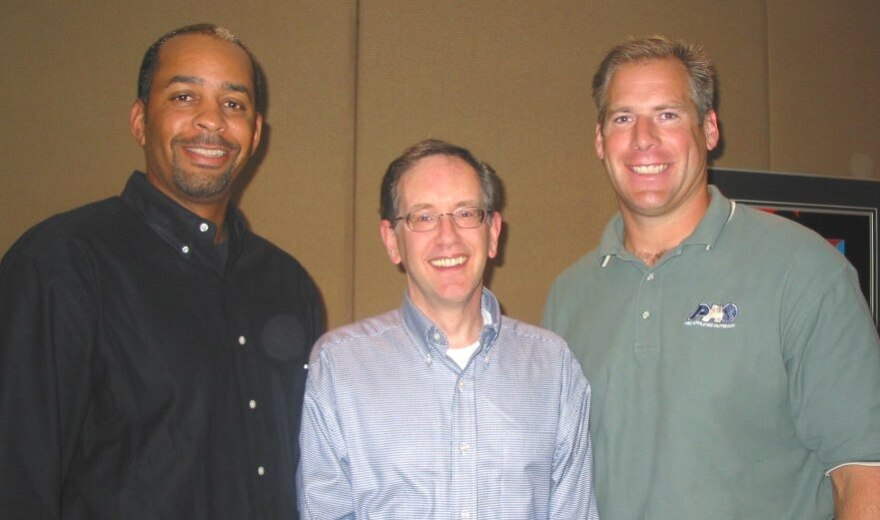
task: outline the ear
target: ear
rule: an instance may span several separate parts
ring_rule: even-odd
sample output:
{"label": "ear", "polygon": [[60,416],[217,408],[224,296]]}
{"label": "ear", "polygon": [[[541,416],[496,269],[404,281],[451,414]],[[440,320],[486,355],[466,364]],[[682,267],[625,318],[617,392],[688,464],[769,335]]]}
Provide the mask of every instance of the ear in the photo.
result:
{"label": "ear", "polygon": [[145,116],[146,108],[142,100],[136,99],[133,103],[130,110],[130,130],[134,138],[139,145],[143,147],[145,144]]}
{"label": "ear", "polygon": [[597,123],[596,127],[595,146],[597,155],[600,160],[605,160],[604,147],[604,139],[602,133],[602,127],[601,123]]}
{"label": "ear", "polygon": [[380,235],[390,260],[393,264],[397,265],[401,263],[402,261],[398,245],[398,238],[393,226],[389,220],[382,220],[380,224]]}
{"label": "ear", "polygon": [[500,234],[502,227],[503,219],[500,212],[494,212],[491,216],[489,224],[489,237],[488,258],[496,258],[498,251],[498,246]]}
{"label": "ear", "polygon": [[250,155],[251,153],[251,157],[257,151],[261,138],[262,131],[263,125],[263,116],[259,111],[256,115],[255,122],[254,135]]}
{"label": "ear", "polygon": [[717,146],[720,139],[720,132],[718,127],[717,116],[716,112],[713,110],[709,110],[706,115],[703,122],[703,128],[705,135],[707,149],[711,151]]}

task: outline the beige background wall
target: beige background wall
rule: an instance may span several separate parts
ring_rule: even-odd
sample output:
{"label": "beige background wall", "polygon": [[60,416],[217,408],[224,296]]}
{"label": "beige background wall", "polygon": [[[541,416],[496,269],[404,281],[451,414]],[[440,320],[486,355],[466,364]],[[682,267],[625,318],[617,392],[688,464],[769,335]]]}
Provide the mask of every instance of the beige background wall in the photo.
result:
{"label": "beige background wall", "polygon": [[321,286],[332,327],[397,306],[404,288],[404,276],[390,265],[378,241],[378,185],[387,163],[408,145],[424,137],[440,137],[467,146],[499,171],[507,192],[505,250],[490,279],[508,314],[538,322],[549,284],[557,273],[595,244],[608,217],[615,211],[613,195],[592,147],[596,114],[589,97],[589,80],[603,52],[627,36],[661,32],[702,42],[715,57],[721,76],[721,117],[725,148],[717,166],[880,178],[880,139],[875,126],[880,119],[880,40],[875,21],[880,19],[880,4],[872,0],[745,0],[736,2],[553,0],[546,1],[450,0],[444,2],[400,0],[179,1],[54,2],[43,5],[17,0],[5,0],[0,26],[3,38],[0,107],[6,124],[0,129],[0,251],[5,251],[24,230],[49,215],[119,192],[129,172],[143,164],[141,152],[129,135],[126,121],[142,53],[167,29],[198,21],[214,21],[236,31],[260,59],[269,81],[269,136],[264,157],[240,202],[254,229],[299,258]]}

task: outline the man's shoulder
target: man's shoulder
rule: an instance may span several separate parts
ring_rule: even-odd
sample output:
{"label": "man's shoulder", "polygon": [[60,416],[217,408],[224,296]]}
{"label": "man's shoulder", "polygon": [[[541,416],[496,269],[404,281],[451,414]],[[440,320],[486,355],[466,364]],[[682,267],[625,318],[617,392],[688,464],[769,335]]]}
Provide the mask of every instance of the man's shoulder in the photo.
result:
{"label": "man's shoulder", "polygon": [[548,329],[535,325],[504,315],[501,320],[501,332],[502,336],[507,332],[514,340],[526,341],[541,345],[544,348],[566,349],[567,345],[566,341],[556,333]]}
{"label": "man's shoulder", "polygon": [[810,228],[782,216],[745,205],[738,205],[736,211],[738,215],[731,219],[731,240],[723,243],[727,245],[728,251],[740,250],[746,255],[762,262],[786,259],[796,260],[800,263],[845,264],[846,260],[826,239]]}
{"label": "man's shoulder", "polygon": [[578,288],[587,283],[590,278],[596,276],[601,268],[602,260],[598,246],[582,256],[563,270],[556,278],[552,285],[552,291],[556,292],[567,289],[570,290]]}
{"label": "man's shoulder", "polygon": [[298,271],[305,273],[306,270],[299,260],[291,254],[261,235],[249,229],[246,232],[246,238],[250,252],[255,254],[259,254],[272,259]]}
{"label": "man's shoulder", "polygon": [[263,277],[276,277],[278,287],[299,287],[314,292],[318,291],[317,284],[303,264],[294,256],[264,237],[245,227],[244,235],[246,255],[250,265],[258,265]]}
{"label": "man's shoulder", "polygon": [[98,201],[64,212],[52,216],[35,225],[25,232],[9,250],[26,255],[44,256],[48,253],[68,248],[75,244],[84,245],[95,240],[101,240],[113,227],[118,225],[122,214],[128,211],[120,197],[116,196]]}
{"label": "man's shoulder", "polygon": [[312,354],[318,356],[323,352],[330,352],[352,348],[365,347],[372,347],[382,345],[387,341],[386,334],[399,334],[403,327],[405,327],[401,314],[399,310],[393,310],[383,314],[363,319],[327,332],[318,339]]}

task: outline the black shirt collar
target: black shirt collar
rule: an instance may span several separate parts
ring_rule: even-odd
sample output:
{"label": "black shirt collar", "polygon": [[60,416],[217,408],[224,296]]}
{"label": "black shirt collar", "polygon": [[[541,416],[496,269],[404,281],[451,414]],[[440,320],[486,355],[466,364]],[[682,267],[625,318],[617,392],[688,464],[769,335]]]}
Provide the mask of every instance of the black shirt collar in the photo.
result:
{"label": "black shirt collar", "polygon": [[150,184],[143,172],[135,171],[130,177],[121,196],[128,205],[142,216],[147,224],[179,255],[187,260],[203,262],[222,275],[225,271],[226,266],[235,260],[243,247],[246,233],[246,228],[243,218],[234,206],[230,206],[227,211],[225,226],[229,242],[227,262],[220,248],[216,247],[214,243],[216,227],[214,223],[195,214],[173,201]]}

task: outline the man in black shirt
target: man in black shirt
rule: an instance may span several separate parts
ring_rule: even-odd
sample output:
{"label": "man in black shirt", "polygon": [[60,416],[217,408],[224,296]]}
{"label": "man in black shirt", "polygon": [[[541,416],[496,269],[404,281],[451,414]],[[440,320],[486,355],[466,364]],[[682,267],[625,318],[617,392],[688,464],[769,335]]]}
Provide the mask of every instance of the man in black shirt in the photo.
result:
{"label": "man in black shirt", "polygon": [[323,330],[324,316],[317,289],[299,262],[247,229],[239,212],[229,204],[232,184],[260,143],[262,87],[256,63],[247,49],[229,31],[209,25],[189,26],[163,36],[145,55],[130,119],[132,134],[145,151],[146,173],[134,172],[121,195],[50,218],[30,230],[6,253],[0,268],[0,517],[22,519],[296,519],[294,476],[299,457],[298,438],[302,395],[310,346]]}

